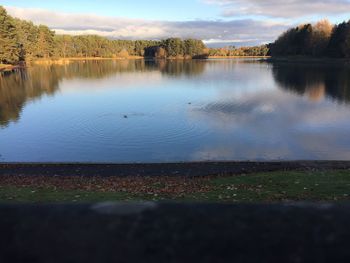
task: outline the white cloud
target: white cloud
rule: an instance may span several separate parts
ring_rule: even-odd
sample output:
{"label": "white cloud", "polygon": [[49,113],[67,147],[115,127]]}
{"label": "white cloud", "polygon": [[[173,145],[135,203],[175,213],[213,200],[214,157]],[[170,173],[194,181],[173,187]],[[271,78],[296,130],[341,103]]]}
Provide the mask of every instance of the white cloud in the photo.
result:
{"label": "white cloud", "polygon": [[215,4],[221,6],[223,15],[226,16],[255,15],[271,17],[288,18],[296,18],[300,17],[318,15],[318,16],[344,14],[350,13],[350,0],[276,0],[203,0],[204,3]]}
{"label": "white cloud", "polygon": [[[261,160],[276,160],[281,159],[285,160],[308,159],[331,160],[350,159],[349,147],[346,143],[350,130],[350,126],[346,125],[350,110],[348,106],[340,104],[335,107],[333,100],[326,98],[319,102],[313,102],[302,98],[298,95],[278,89],[262,89],[249,94],[245,93],[244,87],[240,92],[244,93],[244,99],[237,99],[236,93],[232,96],[228,91],[224,94],[220,93],[217,98],[213,97],[213,102],[191,111],[189,115],[193,119],[208,124],[210,128],[220,132],[220,136],[224,140],[218,140],[215,144],[211,143],[203,144],[201,149],[193,155],[193,159],[226,160]],[[232,140],[226,140],[229,136]]]}
{"label": "white cloud", "polygon": [[251,45],[269,42],[274,40],[278,35],[288,27],[288,25],[270,20],[264,21],[258,21],[250,19],[230,20],[232,21],[220,20],[205,20],[183,21],[174,22],[172,21],[158,21],[101,16],[90,14],[77,14],[56,12],[44,9],[30,8],[6,7],[10,15],[20,18],[33,21],[36,24],[44,24],[48,26],[59,34],[71,34],[76,35],[91,34],[95,34],[111,38],[122,39],[163,39],[169,37],[194,38],[205,40],[208,44],[217,43],[230,43],[238,45]]}

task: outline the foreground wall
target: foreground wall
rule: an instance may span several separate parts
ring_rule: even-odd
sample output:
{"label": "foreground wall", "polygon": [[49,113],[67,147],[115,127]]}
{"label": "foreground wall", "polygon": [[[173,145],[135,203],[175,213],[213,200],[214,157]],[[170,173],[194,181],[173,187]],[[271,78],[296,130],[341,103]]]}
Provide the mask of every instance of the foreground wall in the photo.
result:
{"label": "foreground wall", "polygon": [[0,262],[153,262],[280,262],[350,262],[350,204],[336,205],[323,204],[317,205],[300,204],[288,205],[257,205],[171,204],[141,203],[137,204],[112,204],[78,205],[0,205]]}

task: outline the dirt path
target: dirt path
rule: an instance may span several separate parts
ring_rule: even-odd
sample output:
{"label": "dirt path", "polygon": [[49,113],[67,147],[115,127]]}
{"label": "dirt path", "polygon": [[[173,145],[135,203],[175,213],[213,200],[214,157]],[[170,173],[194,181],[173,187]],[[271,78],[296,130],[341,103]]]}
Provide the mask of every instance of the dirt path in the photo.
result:
{"label": "dirt path", "polygon": [[181,163],[125,164],[63,164],[57,163],[53,164],[27,163],[0,163],[0,176],[4,175],[49,176],[100,176],[104,177],[115,176],[123,177],[128,176],[186,176],[194,177],[198,176],[219,175],[230,175],[246,173],[266,172],[277,171],[288,171],[299,170],[303,171],[322,170],[335,170],[350,169],[350,161],[288,161],[284,162],[203,162]]}

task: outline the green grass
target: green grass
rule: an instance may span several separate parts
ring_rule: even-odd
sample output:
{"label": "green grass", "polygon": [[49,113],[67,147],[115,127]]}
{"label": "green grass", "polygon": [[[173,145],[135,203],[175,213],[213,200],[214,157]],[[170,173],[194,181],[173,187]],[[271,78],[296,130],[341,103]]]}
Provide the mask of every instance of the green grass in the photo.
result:
{"label": "green grass", "polygon": [[232,177],[214,179],[211,183],[214,186],[215,190],[203,195],[194,194],[191,198],[196,198],[211,201],[229,201],[252,202],[296,201],[333,201],[350,200],[350,171],[333,171],[329,172],[283,172],[263,173],[251,175]]}
{"label": "green grass", "polygon": [[156,201],[165,200],[188,201],[231,202],[265,202],[288,201],[341,201],[350,200],[350,171],[331,171],[329,172],[278,172],[226,177],[214,177],[202,183],[209,187],[207,192],[194,192],[189,194],[173,195],[142,194],[123,192],[101,192],[81,190],[62,190],[55,188],[17,187],[13,186],[0,186],[0,202],[31,202],[35,203],[66,202],[90,202],[113,201],[152,200]]}

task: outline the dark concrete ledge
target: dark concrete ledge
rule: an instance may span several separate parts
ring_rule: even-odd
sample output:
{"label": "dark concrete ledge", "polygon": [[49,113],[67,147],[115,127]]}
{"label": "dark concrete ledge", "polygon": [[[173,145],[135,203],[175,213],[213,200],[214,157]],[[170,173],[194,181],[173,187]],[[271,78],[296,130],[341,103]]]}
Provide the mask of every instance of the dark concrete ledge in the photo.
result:
{"label": "dark concrete ledge", "polygon": [[323,170],[346,169],[350,169],[350,161],[278,161],[274,162],[201,162],[179,163],[160,163],[138,164],[110,164],[56,163],[0,163],[0,175],[46,175],[51,176],[55,175],[78,176],[169,176],[196,176],[219,175],[228,175],[245,173],[279,171],[302,170]]}
{"label": "dark concrete ledge", "polygon": [[77,263],[116,262],[202,262],[245,262],[292,263],[315,262],[321,263],[330,262],[350,262],[350,204],[336,205],[311,205],[306,204],[286,205],[260,205],[166,204],[145,203],[139,204],[60,205],[51,206],[15,205],[0,205],[0,263],[33,262],[40,263],[73,262]]}

